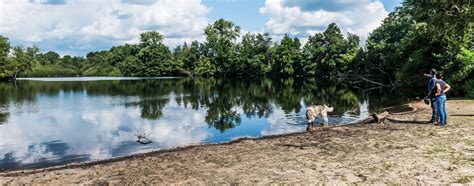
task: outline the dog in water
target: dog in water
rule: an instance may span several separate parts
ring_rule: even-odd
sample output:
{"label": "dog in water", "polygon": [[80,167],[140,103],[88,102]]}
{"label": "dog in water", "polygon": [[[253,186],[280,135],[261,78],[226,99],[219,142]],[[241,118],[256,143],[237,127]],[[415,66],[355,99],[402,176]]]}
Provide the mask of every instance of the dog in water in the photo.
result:
{"label": "dog in water", "polygon": [[323,126],[328,125],[328,112],[332,112],[333,111],[333,107],[330,107],[326,105],[314,105],[312,106],[308,106],[306,112],[306,118],[308,122],[308,127],[311,125],[313,125],[315,120],[318,116],[322,116],[323,122],[324,120]]}

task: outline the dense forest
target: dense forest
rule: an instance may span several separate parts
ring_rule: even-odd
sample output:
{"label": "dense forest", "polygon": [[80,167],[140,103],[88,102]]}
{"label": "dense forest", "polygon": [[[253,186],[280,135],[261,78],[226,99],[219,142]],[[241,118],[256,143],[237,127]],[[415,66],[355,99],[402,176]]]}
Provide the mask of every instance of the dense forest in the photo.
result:
{"label": "dense forest", "polygon": [[164,36],[155,31],[141,33],[139,44],[128,44],[113,47],[109,50],[88,53],[85,57],[69,56],[61,56],[53,51],[40,53],[38,47],[10,46],[9,39],[0,35],[0,78],[23,76],[27,77],[38,76],[214,76],[225,77],[248,76],[291,77],[309,76],[340,81],[348,80],[356,82],[360,81],[376,85],[399,86],[423,86],[426,82],[422,74],[432,68],[443,71],[447,80],[454,88],[455,94],[474,97],[474,39],[472,6],[469,1],[413,1],[407,0],[384,20],[382,25],[371,33],[365,44],[361,48],[359,37],[349,32],[345,38],[338,26],[334,23],[329,24],[325,31],[310,36],[304,45],[299,39],[285,35],[280,42],[273,42],[268,33],[246,33],[241,35],[240,27],[228,20],[220,19],[207,26],[204,31],[205,39],[203,43],[196,41],[178,46],[172,50],[163,44]]}

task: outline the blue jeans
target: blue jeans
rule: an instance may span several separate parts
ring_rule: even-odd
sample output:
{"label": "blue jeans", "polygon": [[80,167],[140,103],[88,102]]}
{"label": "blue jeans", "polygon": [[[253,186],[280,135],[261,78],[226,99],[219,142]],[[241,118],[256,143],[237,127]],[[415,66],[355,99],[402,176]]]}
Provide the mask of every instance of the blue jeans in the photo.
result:
{"label": "blue jeans", "polygon": [[435,106],[437,110],[436,113],[436,121],[440,121],[441,125],[445,126],[447,122],[447,118],[446,105],[446,96],[444,95],[442,96],[440,96],[436,97],[436,101],[435,102],[436,106]]}
{"label": "blue jeans", "polygon": [[432,117],[430,121],[435,122],[437,122],[436,118],[437,112],[438,114],[437,110],[436,99],[435,97],[431,98],[430,99],[432,111]]}

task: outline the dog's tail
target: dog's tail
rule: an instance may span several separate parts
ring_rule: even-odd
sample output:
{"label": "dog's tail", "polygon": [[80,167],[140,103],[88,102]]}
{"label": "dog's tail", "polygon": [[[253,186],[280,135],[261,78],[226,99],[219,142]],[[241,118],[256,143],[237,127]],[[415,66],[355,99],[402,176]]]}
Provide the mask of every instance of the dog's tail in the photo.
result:
{"label": "dog's tail", "polygon": [[330,107],[326,105],[324,105],[325,108],[327,112],[331,112],[335,109],[332,107]]}

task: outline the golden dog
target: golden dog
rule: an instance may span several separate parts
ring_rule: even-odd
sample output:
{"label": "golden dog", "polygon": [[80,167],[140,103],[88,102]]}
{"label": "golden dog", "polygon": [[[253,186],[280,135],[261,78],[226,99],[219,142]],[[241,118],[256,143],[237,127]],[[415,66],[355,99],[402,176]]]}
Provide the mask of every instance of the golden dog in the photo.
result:
{"label": "golden dog", "polygon": [[315,119],[320,115],[322,116],[324,122],[323,125],[328,125],[328,117],[327,113],[333,111],[333,107],[330,107],[326,105],[314,105],[312,106],[308,106],[306,113],[306,118],[308,121],[308,125],[310,124],[314,124]]}

